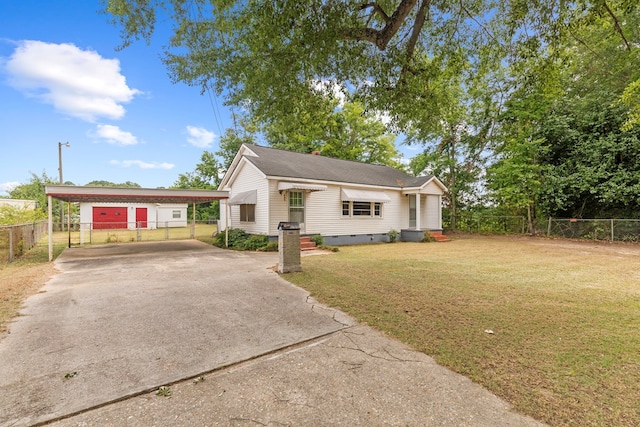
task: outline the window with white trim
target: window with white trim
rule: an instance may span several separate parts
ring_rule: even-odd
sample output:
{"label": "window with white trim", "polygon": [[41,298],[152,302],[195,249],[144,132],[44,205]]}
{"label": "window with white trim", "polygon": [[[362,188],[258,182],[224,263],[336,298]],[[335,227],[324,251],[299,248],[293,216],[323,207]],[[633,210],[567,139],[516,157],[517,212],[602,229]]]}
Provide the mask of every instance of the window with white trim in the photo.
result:
{"label": "window with white trim", "polygon": [[382,218],[382,203],[378,202],[371,202],[349,201],[342,201],[342,217],[361,217]]}
{"label": "window with white trim", "polygon": [[181,218],[181,211],[179,210],[173,210],[172,213],[172,218],[177,219]]}

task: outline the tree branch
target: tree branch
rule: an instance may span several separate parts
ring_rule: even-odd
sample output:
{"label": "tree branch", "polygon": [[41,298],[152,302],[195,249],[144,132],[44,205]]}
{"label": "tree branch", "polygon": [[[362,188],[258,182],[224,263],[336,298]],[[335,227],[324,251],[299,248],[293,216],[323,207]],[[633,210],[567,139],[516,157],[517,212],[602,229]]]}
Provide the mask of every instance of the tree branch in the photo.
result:
{"label": "tree branch", "polygon": [[481,28],[483,32],[489,36],[489,38],[493,40],[496,44],[500,46],[501,44],[488,29],[475,18],[466,7],[463,2],[464,1],[460,1],[460,6],[463,12],[471,19]]}
{"label": "tree branch", "polygon": [[605,2],[604,0],[603,5],[608,13],[611,17],[613,19],[615,28],[618,33],[623,40],[626,46],[627,51],[631,52],[631,47],[623,32],[618,19],[609,6],[606,1]]}
{"label": "tree branch", "polygon": [[[385,27],[381,30],[377,30],[369,27],[361,28],[348,28],[343,31],[344,37],[361,41],[366,41],[372,43],[380,50],[384,51],[392,38],[397,33],[408,15],[416,4],[418,0],[402,0],[392,15],[385,20]],[[384,13],[375,2],[372,6],[364,5],[367,7],[374,7],[374,13],[377,9],[382,13]]]}
{"label": "tree branch", "polygon": [[409,41],[408,39],[405,55],[405,63],[401,71],[399,82],[401,85],[405,83],[406,74],[409,70],[410,64],[414,54],[416,45],[425,22],[426,21],[427,11],[430,5],[430,0],[422,0],[417,13]]}
{"label": "tree branch", "polygon": [[373,8],[372,14],[373,16],[376,12],[377,13],[382,17],[385,22],[385,24],[389,24],[390,18],[378,3],[367,3],[367,4],[363,4],[360,9],[363,10],[369,8]]}

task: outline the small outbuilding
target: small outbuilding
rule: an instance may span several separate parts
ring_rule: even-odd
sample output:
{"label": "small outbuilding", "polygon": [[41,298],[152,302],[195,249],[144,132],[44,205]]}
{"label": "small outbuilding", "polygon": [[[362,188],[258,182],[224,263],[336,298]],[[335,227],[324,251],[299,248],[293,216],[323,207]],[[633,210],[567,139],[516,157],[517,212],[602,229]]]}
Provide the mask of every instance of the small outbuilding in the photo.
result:
{"label": "small outbuilding", "polygon": [[188,222],[187,215],[187,204],[151,203],[119,203],[81,202],[79,206],[80,210],[80,224],[82,228],[101,229],[153,229],[165,227],[186,227]]}
{"label": "small outbuilding", "polygon": [[[215,200],[222,200],[228,198],[228,193],[224,191],[180,189],[162,189],[79,186],[57,185],[47,185],[44,190],[48,198],[49,216],[49,260],[53,258],[52,199],[57,199],[69,203],[77,203],[81,205],[81,218],[84,209],[84,219],[92,219],[80,226],[90,228],[97,216],[98,228],[108,228],[115,224],[119,228],[145,228],[166,227],[171,223],[175,226],[188,226],[188,219],[186,213],[186,207],[191,204],[209,203]],[[195,226],[195,216],[192,220],[192,225]]]}

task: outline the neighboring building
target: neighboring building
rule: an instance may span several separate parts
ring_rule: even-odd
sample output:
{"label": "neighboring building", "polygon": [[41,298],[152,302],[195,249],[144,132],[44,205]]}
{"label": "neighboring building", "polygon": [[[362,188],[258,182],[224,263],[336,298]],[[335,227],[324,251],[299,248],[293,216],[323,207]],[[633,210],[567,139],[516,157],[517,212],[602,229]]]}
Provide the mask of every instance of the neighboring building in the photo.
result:
{"label": "neighboring building", "polygon": [[22,209],[36,209],[38,204],[37,201],[33,200],[10,199],[6,198],[0,198],[0,206],[4,206],[6,205],[16,207]]}
{"label": "neighboring building", "polygon": [[326,244],[336,245],[388,241],[391,229],[400,232],[400,240],[421,241],[425,232],[442,232],[442,195],[447,189],[435,176],[413,177],[388,166],[368,164],[247,144],[242,144],[219,187],[219,191],[229,191],[229,199],[220,201],[220,228],[240,228],[252,234],[265,234],[274,239],[278,234],[278,224],[282,221],[299,222],[301,235],[322,235]]}
{"label": "neighboring building", "polygon": [[187,204],[124,203],[112,203],[80,202],[80,221],[83,229],[88,228],[90,223],[92,229],[125,229],[134,230],[139,228],[144,229],[153,229],[167,227],[186,227],[188,222],[187,213]]}

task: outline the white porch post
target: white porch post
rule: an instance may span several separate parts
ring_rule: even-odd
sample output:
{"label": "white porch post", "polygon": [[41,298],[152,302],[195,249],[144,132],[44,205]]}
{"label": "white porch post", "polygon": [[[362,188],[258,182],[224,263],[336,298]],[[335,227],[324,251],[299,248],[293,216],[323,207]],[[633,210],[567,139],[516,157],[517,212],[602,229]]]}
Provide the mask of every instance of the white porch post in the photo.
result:
{"label": "white porch post", "polygon": [[49,194],[48,199],[48,252],[49,262],[51,262],[53,258],[53,239],[52,232],[53,234],[52,213],[52,198]]}
{"label": "white porch post", "polygon": [[421,228],[421,210],[420,212],[421,197],[420,193],[415,194],[416,200],[416,230],[420,230]]}

